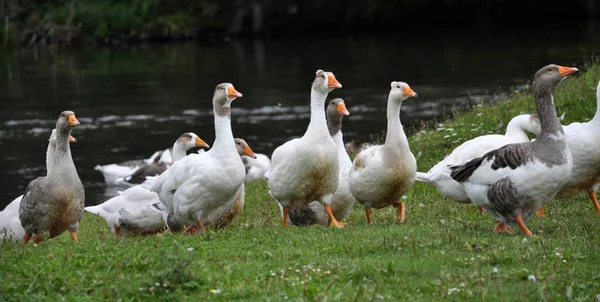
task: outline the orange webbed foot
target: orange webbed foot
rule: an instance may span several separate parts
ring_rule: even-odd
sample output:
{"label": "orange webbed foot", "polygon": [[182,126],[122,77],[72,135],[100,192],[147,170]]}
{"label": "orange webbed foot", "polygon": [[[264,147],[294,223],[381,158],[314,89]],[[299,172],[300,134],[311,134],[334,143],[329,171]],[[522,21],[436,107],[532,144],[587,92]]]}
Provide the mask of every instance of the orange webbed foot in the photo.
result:
{"label": "orange webbed foot", "polygon": [[541,207],[540,209],[536,211],[536,216],[544,218],[546,217],[545,212],[545,207]]}
{"label": "orange webbed foot", "polygon": [[495,233],[508,233],[513,234],[514,232],[508,225],[503,222],[499,221],[494,230]]}
{"label": "orange webbed foot", "polygon": [[330,219],[332,225],[339,228],[345,227],[347,224],[348,223],[339,222],[335,217],[332,212],[331,206],[329,204],[325,204],[324,207],[325,211],[328,215]]}

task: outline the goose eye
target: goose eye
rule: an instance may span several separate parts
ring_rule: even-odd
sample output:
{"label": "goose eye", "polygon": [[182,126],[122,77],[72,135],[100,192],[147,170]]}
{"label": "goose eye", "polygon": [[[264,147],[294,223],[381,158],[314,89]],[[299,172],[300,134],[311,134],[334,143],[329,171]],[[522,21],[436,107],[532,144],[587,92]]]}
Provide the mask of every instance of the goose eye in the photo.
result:
{"label": "goose eye", "polygon": [[552,72],[552,68],[548,68],[548,72]]}

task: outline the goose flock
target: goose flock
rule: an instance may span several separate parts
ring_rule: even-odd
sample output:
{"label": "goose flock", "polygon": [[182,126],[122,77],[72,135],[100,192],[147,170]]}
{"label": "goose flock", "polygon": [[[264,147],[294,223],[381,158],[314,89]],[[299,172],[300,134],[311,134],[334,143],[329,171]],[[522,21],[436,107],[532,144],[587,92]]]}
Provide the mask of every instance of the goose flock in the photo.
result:
{"label": "goose flock", "polygon": [[[598,214],[600,209],[595,193],[600,185],[600,147],[594,137],[600,129],[600,106],[592,120],[586,123],[573,123],[564,127],[560,124],[554,104],[554,91],[563,79],[578,72],[577,68],[550,64],[535,72],[533,87],[536,114],[520,114],[509,121],[505,134],[493,134],[476,137],[460,145],[427,172],[419,172],[399,116],[403,101],[419,96],[406,82],[392,81],[387,103],[387,130],[384,144],[360,148],[353,143],[345,145],[342,132],[342,118],[350,114],[343,99],[337,97],[327,102],[328,93],[343,87],[332,72],[317,70],[310,94],[310,121],[303,136],[289,141],[276,148],[270,158],[264,154],[255,154],[243,139],[234,138],[231,125],[231,108],[233,101],[243,96],[228,82],[216,86],[212,100],[216,140],[211,147],[193,132],[184,133],[176,140],[172,148],[159,151],[144,160],[96,166],[108,184],[124,184],[130,187],[102,204],[85,207],[84,189],[72,159],[69,143],[76,141],[70,134],[79,123],[73,111],[62,111],[50,136],[46,158],[47,174],[31,181],[24,193],[8,205],[0,214],[0,238],[27,243],[31,240],[37,243],[55,237],[68,230],[73,240],[77,241],[77,231],[84,211],[102,216],[116,236],[159,233],[167,230],[191,234],[225,227],[243,212],[246,182],[266,179],[270,194],[280,207],[284,226],[317,224],[343,227],[347,225],[344,221],[357,201],[364,207],[367,223],[373,224],[373,208],[396,207],[396,221],[403,222],[406,218],[406,208],[403,200],[416,181],[430,184],[445,197],[458,203],[472,203],[498,221],[494,231],[513,233],[512,227],[518,226],[524,235],[533,235],[524,223],[535,213],[543,215],[544,206],[552,200],[587,191]],[[194,153],[186,154],[193,147],[208,148]],[[600,105],[600,81],[597,90],[597,100]],[[537,137],[532,141],[528,132]]]}

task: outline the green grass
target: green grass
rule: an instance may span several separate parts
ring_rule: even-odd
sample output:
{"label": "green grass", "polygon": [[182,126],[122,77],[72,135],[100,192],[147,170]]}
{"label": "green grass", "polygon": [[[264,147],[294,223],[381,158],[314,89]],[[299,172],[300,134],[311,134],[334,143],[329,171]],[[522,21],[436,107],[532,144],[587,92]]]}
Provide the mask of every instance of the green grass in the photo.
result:
{"label": "green grass", "polygon": [[[73,243],[67,233],[37,246],[5,244],[0,248],[0,300],[32,300],[49,299],[84,300],[137,300],[146,298],[189,300],[205,299],[218,300],[381,300],[512,300],[593,301],[600,292],[600,224],[586,193],[570,200],[554,200],[547,208],[547,218],[532,217],[527,224],[537,236],[526,238],[522,235],[501,235],[493,233],[494,219],[487,215],[481,216],[474,206],[456,204],[446,200],[430,186],[417,182],[407,197],[407,221],[402,224],[395,223],[393,207],[374,211],[374,225],[368,226],[362,209],[357,205],[347,221],[351,222],[344,230],[319,226],[283,228],[278,208],[267,192],[266,183],[260,182],[247,185],[245,212],[231,225],[223,230],[195,236],[165,233],[157,236],[116,239],[102,218],[86,213],[81,223],[79,244]],[[421,130],[410,137],[412,151],[418,155],[419,170],[426,170],[464,140],[490,132],[502,132],[510,118],[520,113],[533,111],[533,101],[529,91],[511,96],[510,101],[479,107],[443,124],[444,130]],[[563,124],[591,119],[596,109],[595,88],[600,77],[600,72],[596,65],[577,78],[568,79],[559,86],[555,99],[559,114],[566,112]]]}

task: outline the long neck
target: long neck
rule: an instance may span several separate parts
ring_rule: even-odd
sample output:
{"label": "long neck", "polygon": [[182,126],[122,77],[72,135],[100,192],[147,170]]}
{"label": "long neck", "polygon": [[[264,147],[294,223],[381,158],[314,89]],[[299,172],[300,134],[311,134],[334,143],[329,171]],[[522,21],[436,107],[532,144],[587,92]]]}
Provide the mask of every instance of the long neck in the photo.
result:
{"label": "long neck", "polygon": [[70,170],[75,171],[75,167],[72,158],[70,149],[69,140],[70,130],[64,130],[62,131],[57,131],[56,145],[52,162],[50,170],[52,174]]}
{"label": "long neck", "polygon": [[175,142],[172,149],[173,151],[172,155],[173,161],[174,162],[179,160],[183,158],[187,155],[187,150],[183,147],[177,142]]}
{"label": "long neck", "polygon": [[407,138],[403,130],[403,127],[400,121],[400,113],[401,103],[393,99],[391,95],[388,100],[387,113],[387,129],[386,138],[384,146],[396,151],[393,153],[398,153],[398,151],[406,151],[408,148],[408,143]]}
{"label": "long neck", "polygon": [[[518,139],[518,141],[526,141],[528,140],[528,136],[525,132],[523,117],[518,117],[515,119],[511,120],[507,126],[506,130],[505,135],[515,139]],[[529,117],[525,117],[528,118],[529,120]]]}
{"label": "long neck", "polygon": [[541,128],[540,138],[561,133],[564,134],[562,126],[557,116],[556,110],[554,106],[553,95],[553,89],[547,86],[543,86],[534,90],[536,107],[537,107],[538,116],[540,120]]}
{"label": "long neck", "polygon": [[54,161],[56,145],[56,141],[54,139],[50,141],[49,141],[47,149],[46,164],[47,175],[50,173],[53,161]]}
{"label": "long neck", "polygon": [[590,122],[598,126],[600,126],[600,84],[599,82],[599,87],[597,88],[597,92],[596,96],[597,100],[597,104],[595,116],[593,118]]}
{"label": "long neck", "polygon": [[311,91],[311,115],[309,125],[305,134],[311,133],[311,137],[318,137],[322,136],[325,137],[329,136],[325,114],[324,105],[327,93],[320,92],[313,89]]}
{"label": "long neck", "polygon": [[237,154],[237,151],[235,147],[234,138],[232,133],[231,122],[231,107],[219,106],[215,106],[214,111],[215,137],[214,147],[210,150],[216,149],[222,154],[231,152]]}

